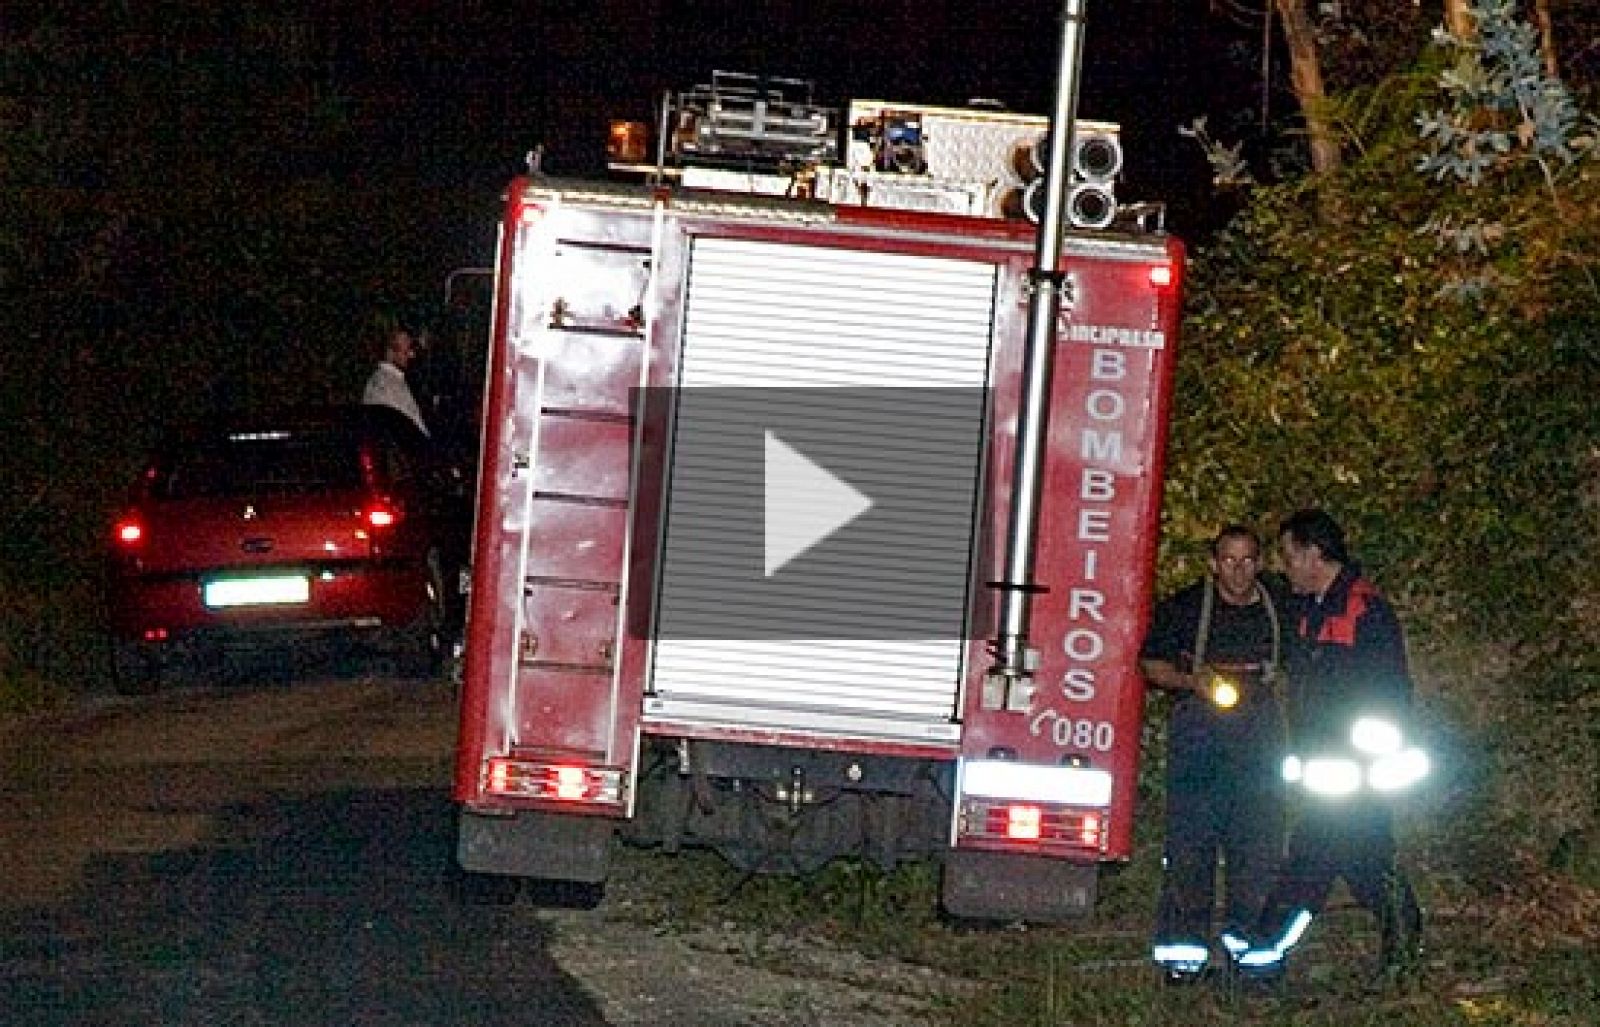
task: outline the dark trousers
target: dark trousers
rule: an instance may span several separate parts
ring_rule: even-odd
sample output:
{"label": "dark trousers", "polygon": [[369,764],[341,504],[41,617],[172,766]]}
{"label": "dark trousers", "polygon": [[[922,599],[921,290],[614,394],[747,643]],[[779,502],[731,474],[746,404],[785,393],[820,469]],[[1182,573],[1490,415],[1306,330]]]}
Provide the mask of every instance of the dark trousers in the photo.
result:
{"label": "dark trousers", "polygon": [[1291,833],[1287,857],[1269,900],[1256,936],[1267,943],[1280,936],[1298,910],[1320,914],[1336,880],[1343,879],[1355,900],[1378,918],[1383,941],[1383,958],[1387,962],[1402,954],[1403,949],[1417,944],[1421,929],[1421,913],[1409,882],[1396,864],[1391,811],[1387,806],[1373,802],[1332,802],[1308,801]]}
{"label": "dark trousers", "polygon": [[1225,928],[1244,934],[1260,919],[1279,858],[1283,834],[1283,802],[1274,774],[1268,771],[1237,775],[1241,780],[1228,780],[1202,773],[1187,773],[1182,761],[1174,761],[1168,780],[1163,884],[1157,914],[1156,943],[1208,943],[1213,936],[1212,921],[1216,869],[1219,853],[1225,864]]}

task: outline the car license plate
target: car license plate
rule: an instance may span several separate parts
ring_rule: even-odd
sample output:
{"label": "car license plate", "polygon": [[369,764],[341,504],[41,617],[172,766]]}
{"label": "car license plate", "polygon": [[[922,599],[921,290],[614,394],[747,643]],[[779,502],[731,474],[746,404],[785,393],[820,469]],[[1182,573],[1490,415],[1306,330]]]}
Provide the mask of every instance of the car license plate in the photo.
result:
{"label": "car license plate", "polygon": [[309,579],[302,575],[285,575],[218,579],[206,582],[203,589],[203,600],[206,606],[216,608],[261,605],[287,605],[307,603],[310,597]]}

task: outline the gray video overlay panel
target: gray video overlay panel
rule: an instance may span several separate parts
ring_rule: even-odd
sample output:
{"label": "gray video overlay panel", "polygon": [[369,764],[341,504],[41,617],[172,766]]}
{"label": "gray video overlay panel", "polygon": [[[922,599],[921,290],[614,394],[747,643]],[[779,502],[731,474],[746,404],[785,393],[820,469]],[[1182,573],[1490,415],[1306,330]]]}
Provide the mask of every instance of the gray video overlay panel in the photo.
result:
{"label": "gray video overlay panel", "polygon": [[[707,387],[651,396],[647,405],[670,403],[676,409],[654,630],[663,639],[959,639],[967,635],[970,571],[987,396],[984,389],[738,388]],[[872,507],[768,576],[764,568],[767,433],[871,499]],[[785,502],[808,501],[786,493]],[[641,618],[629,618],[637,632]]]}

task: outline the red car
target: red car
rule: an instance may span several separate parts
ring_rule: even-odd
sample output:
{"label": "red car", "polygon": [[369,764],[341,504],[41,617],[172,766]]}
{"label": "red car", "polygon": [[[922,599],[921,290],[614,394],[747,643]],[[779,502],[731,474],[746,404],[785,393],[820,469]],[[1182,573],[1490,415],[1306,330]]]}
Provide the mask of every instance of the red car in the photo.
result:
{"label": "red car", "polygon": [[445,581],[464,554],[468,523],[432,458],[427,441],[404,417],[384,407],[354,406],[244,419],[184,434],[161,448],[140,477],[129,507],[113,525],[111,616],[117,684],[122,691],[149,691],[170,673],[218,659],[237,647],[302,642],[310,638],[351,639],[394,657],[402,673],[425,674],[438,669],[447,614]]}

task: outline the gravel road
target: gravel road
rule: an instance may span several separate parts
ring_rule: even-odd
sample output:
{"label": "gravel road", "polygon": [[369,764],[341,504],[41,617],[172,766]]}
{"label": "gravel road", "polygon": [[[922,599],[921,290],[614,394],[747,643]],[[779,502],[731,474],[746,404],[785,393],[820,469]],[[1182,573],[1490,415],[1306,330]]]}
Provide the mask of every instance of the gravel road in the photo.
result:
{"label": "gravel road", "polygon": [[0,1006],[10,1024],[590,1024],[730,1025],[934,1024],[954,985],[918,967],[871,960],[818,941],[757,933],[731,925],[668,925],[646,884],[619,872],[596,911],[543,910],[524,900],[502,905],[476,903],[453,863],[453,812],[447,795],[455,704],[449,687],[363,675],[188,689],[139,700],[99,698],[74,711],[0,728],[0,853]]}

